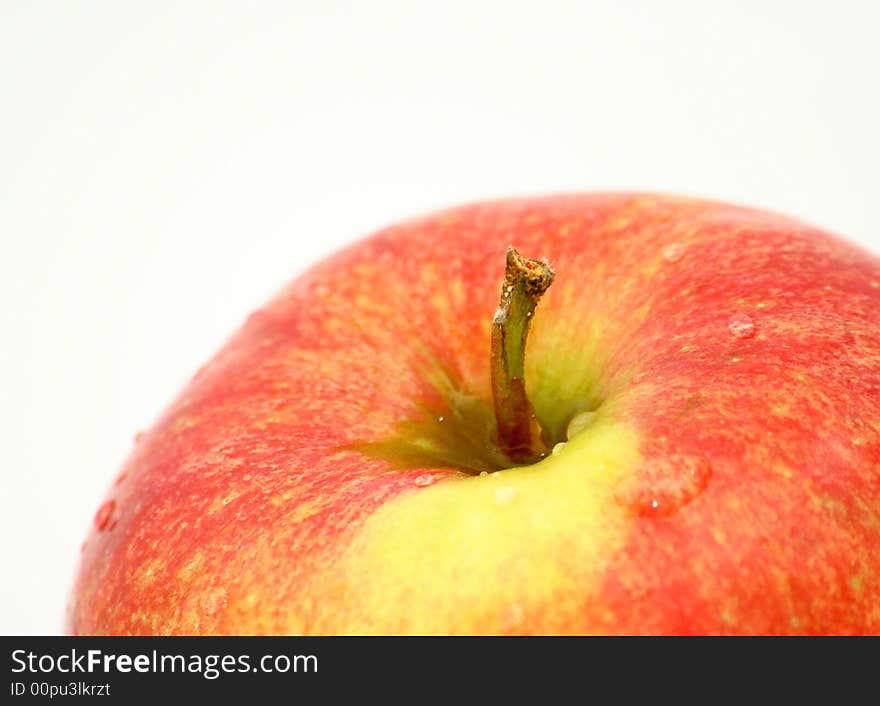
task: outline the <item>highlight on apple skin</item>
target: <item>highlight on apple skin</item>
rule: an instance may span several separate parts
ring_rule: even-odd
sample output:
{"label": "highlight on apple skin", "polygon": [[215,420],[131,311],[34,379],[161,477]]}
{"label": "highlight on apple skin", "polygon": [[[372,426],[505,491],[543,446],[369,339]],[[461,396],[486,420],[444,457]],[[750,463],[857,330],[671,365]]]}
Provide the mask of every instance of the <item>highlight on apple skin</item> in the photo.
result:
{"label": "highlight on apple skin", "polygon": [[[253,314],[138,441],[99,509],[86,544],[68,610],[68,632],[83,634],[751,634],[880,633],[880,259],[845,240],[781,215],[705,200],[647,194],[597,193],[502,201],[464,206],[387,228],[318,264]],[[546,257],[552,286],[503,310],[511,244],[526,268]]]}

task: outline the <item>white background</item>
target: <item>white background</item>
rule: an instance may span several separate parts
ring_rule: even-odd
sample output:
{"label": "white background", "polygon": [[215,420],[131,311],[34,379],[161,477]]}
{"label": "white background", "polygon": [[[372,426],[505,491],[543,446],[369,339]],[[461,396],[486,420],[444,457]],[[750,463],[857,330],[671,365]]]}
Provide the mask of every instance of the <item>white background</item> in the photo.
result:
{"label": "white background", "polygon": [[123,2],[4,1],[0,6],[0,422],[2,576],[0,580],[0,633],[57,633],[79,549],[97,505],[138,430],[144,428],[244,317],[291,277],[325,254],[384,224],[421,211],[486,197],[580,189],[648,189],[710,196],[789,212],[880,250],[879,13],[874,2],[440,2]]}

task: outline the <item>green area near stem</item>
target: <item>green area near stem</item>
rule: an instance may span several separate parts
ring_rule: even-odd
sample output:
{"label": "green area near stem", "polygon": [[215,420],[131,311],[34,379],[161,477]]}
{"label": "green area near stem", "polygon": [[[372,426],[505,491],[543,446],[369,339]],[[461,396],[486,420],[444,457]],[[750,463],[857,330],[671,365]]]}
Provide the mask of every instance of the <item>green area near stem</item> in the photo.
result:
{"label": "green area near stem", "polygon": [[469,474],[492,472],[518,465],[501,452],[495,439],[497,427],[491,405],[475,396],[455,391],[448,396],[449,405],[439,409],[422,408],[417,418],[400,422],[389,440],[356,444],[351,447],[369,456],[385,459],[397,468],[429,468],[434,467],[453,468]]}
{"label": "green area near stem", "polygon": [[[492,339],[487,364],[492,373],[492,395],[487,399],[468,391],[468,386],[447,371],[430,365],[420,371],[420,377],[430,384],[421,403],[416,403],[411,418],[398,422],[388,439],[366,441],[347,447],[387,461],[395,468],[453,468],[472,475],[531,465],[545,458],[557,444],[568,441],[569,421],[585,412],[597,412],[616,392],[603,378],[606,357],[601,345],[601,325],[591,308],[569,307],[564,322],[557,313],[539,327],[538,335],[530,338],[526,357],[526,339],[534,313],[541,317],[538,300],[553,280],[554,273],[547,261],[527,260],[511,248],[507,253],[506,276],[501,289],[501,303],[492,320]],[[575,300],[581,291],[578,282],[556,292],[562,302]],[[618,377],[616,388],[626,376]],[[579,340],[573,346],[573,335]]]}

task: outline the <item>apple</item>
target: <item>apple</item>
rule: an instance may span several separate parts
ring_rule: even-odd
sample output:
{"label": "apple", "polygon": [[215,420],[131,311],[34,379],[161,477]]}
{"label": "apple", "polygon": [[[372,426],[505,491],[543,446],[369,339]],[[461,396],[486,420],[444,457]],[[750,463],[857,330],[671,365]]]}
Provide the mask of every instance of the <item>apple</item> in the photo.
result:
{"label": "apple", "polygon": [[255,313],[137,442],[95,517],[68,608],[68,631],[79,634],[740,634],[880,633],[880,259],[835,236],[781,215],[699,199],[622,193],[570,195],[469,205],[388,228],[318,264]]}

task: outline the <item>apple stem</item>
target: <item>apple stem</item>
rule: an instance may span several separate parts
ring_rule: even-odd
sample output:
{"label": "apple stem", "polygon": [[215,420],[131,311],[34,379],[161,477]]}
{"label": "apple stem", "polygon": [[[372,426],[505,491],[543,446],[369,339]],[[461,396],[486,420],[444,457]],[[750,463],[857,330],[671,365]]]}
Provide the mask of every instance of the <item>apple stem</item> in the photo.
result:
{"label": "apple stem", "polygon": [[524,258],[512,246],[507,249],[505,274],[499,305],[493,319],[491,342],[491,381],[495,416],[497,424],[497,442],[501,451],[516,463],[531,463],[546,455],[547,448],[542,437],[542,430],[526,394],[524,374],[525,349],[530,323],[539,300],[554,279],[554,271],[547,261]]}

